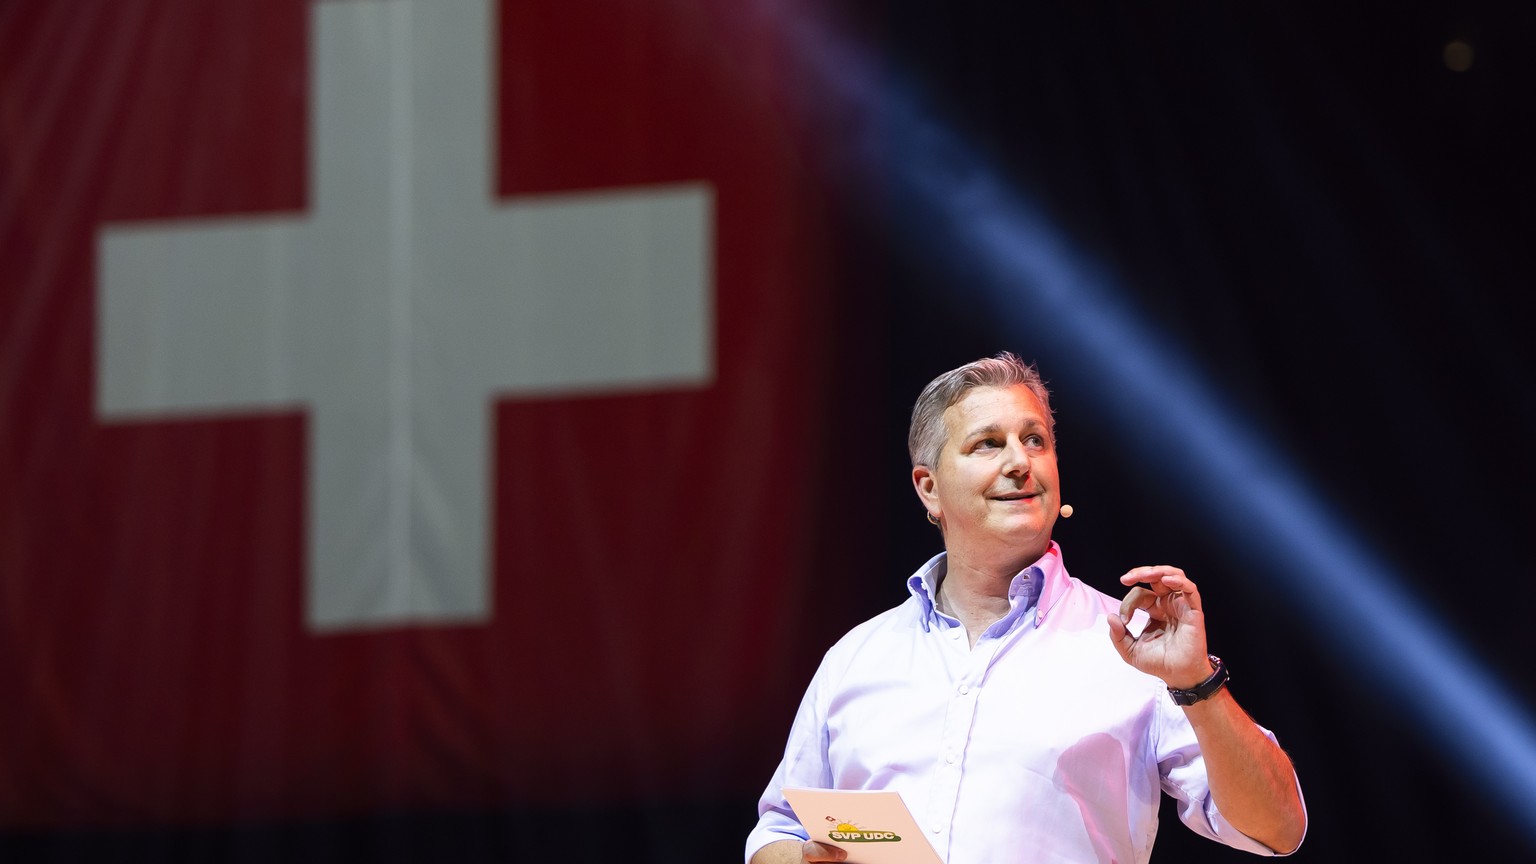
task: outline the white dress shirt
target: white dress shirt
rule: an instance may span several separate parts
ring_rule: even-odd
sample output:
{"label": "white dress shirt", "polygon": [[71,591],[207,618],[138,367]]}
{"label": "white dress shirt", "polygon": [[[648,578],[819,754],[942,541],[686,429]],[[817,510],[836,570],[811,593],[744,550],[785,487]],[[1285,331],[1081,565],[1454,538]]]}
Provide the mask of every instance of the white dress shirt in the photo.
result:
{"label": "white dress shirt", "polygon": [[899,791],[946,864],[1001,864],[1005,862],[1147,862],[1156,833],[1160,789],[1180,800],[1180,818],[1196,832],[1239,849],[1270,856],[1276,853],[1229,826],[1211,801],[1205,767],[1192,729],[1161,680],[1126,665],[1110,642],[1106,615],[1118,613],[1119,602],[1068,576],[1055,542],[1045,556],[1012,579],[1009,612],[983,632],[972,649],[960,621],[936,610],[933,599],[945,571],[945,554],[937,555],[909,579],[910,599],[854,629],[827,652],[800,705],[782,761],[759,802],[759,822],[747,839],[746,858],[770,842],[808,837],[780,792],[787,786]]}

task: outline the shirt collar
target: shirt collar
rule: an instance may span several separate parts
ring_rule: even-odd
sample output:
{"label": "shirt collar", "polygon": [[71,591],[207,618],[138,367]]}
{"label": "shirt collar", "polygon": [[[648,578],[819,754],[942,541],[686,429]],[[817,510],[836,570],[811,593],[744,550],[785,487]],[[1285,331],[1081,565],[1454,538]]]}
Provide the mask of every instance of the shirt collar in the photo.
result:
{"label": "shirt collar", "polygon": [[1071,580],[1064,565],[1063,557],[1059,544],[1053,541],[1047,552],[1034,566],[1041,573],[1040,588],[1035,607],[1037,625],[1042,622],[1069,589]]}
{"label": "shirt collar", "polygon": [[[1064,567],[1059,545],[1053,540],[1045,555],[1015,575],[1010,585],[1009,596],[1016,610],[1035,608],[1037,626],[1064,594],[1069,578]],[[947,553],[941,552],[931,558],[908,579],[908,591],[919,601],[921,622],[925,631],[931,631],[933,625],[938,622],[935,600],[938,588],[947,570]]]}
{"label": "shirt collar", "polygon": [[931,558],[916,572],[907,581],[909,592],[918,600],[920,608],[920,621],[925,631],[930,631],[936,619],[936,610],[935,601],[937,588],[946,570],[947,553],[941,552]]}

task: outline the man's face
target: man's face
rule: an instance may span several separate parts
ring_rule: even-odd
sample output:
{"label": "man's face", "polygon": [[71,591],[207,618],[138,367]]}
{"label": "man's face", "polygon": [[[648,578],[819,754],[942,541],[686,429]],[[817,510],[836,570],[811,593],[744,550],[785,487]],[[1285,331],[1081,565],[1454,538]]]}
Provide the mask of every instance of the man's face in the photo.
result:
{"label": "man's face", "polygon": [[943,414],[947,435],[937,466],[914,468],[914,483],[929,512],[939,514],[944,528],[946,547],[952,553],[987,552],[1003,548],[1039,557],[1049,545],[1050,534],[1060,507],[1056,453],[1050,435],[1050,421],[1044,406],[1027,386],[974,388]]}

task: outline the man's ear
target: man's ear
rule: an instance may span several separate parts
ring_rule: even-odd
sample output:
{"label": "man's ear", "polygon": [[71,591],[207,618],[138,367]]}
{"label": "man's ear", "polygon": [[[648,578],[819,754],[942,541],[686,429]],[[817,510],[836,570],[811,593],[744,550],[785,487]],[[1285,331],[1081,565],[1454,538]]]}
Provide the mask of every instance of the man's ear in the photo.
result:
{"label": "man's ear", "polygon": [[917,465],[912,468],[912,481],[916,492],[919,498],[930,513],[936,512],[939,507],[936,486],[936,479],[931,469],[924,465]]}

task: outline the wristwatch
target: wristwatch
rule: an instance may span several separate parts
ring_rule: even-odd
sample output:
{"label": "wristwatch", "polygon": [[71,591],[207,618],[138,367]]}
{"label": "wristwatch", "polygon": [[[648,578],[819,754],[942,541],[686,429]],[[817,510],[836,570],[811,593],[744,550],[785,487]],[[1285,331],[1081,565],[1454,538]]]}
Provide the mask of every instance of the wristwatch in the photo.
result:
{"label": "wristwatch", "polygon": [[1207,655],[1214,670],[1209,677],[1191,689],[1175,689],[1169,686],[1168,691],[1172,701],[1181,706],[1190,706],[1205,700],[1212,696],[1228,683],[1230,675],[1222,660],[1215,655]]}

